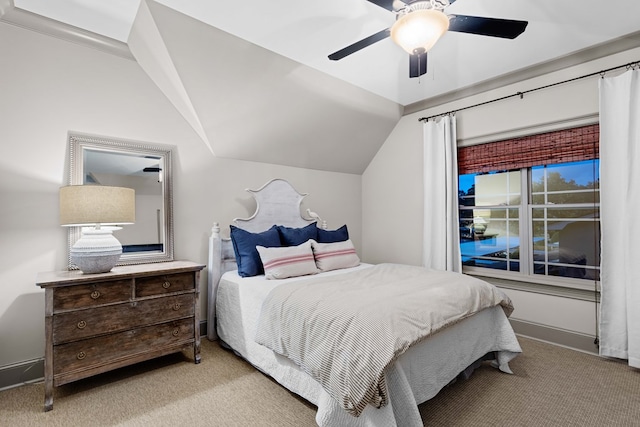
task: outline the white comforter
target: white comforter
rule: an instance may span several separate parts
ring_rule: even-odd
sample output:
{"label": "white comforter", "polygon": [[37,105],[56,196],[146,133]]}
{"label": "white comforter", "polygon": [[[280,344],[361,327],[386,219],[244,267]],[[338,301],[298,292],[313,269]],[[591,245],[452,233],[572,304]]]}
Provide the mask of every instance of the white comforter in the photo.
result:
{"label": "white comforter", "polygon": [[495,286],[467,275],[397,264],[380,264],[371,268],[329,278],[312,277],[302,282],[280,286],[271,291],[263,304],[256,334],[256,341],[293,361],[322,385],[324,389],[350,413],[358,417],[369,403],[380,408],[388,403],[385,369],[411,346],[427,337],[484,309],[500,305],[508,316],[513,310],[510,299]]}

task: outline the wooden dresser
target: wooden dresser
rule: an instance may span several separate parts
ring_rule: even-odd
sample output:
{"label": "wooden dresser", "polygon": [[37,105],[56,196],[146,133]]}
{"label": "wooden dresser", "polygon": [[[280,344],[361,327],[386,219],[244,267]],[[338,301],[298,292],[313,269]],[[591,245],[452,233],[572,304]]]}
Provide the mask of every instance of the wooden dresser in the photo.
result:
{"label": "wooden dresser", "polygon": [[52,410],[54,387],[117,368],[164,355],[182,351],[193,351],[193,359],[196,364],[200,362],[199,307],[199,273],[206,266],[186,261],[116,267],[109,273],[85,274],[79,271],[46,272],[37,274],[37,285],[45,289],[45,330],[46,338],[44,374],[45,378],[45,411]]}

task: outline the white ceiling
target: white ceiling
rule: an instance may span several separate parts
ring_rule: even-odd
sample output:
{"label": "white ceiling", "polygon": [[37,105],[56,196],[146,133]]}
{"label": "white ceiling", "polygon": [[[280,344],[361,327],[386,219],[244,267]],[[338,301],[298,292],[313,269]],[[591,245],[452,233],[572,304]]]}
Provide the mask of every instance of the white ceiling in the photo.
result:
{"label": "white ceiling", "polygon": [[[235,3],[206,0],[155,0],[163,5],[278,54],[369,91],[403,106],[407,106],[567,56],[640,31],[640,3],[636,0],[472,0],[458,0],[446,9],[447,13],[516,19],[530,21],[526,31],[514,41],[452,32],[446,33],[430,52],[428,73],[417,80],[408,78],[408,55],[389,39],[377,43],[340,61],[329,61],[327,55],[365,37],[390,26],[395,19],[392,13],[365,0],[306,0],[295,2],[280,0],[245,0]],[[126,42],[139,5],[139,0],[13,0],[16,7],[121,41]]]}

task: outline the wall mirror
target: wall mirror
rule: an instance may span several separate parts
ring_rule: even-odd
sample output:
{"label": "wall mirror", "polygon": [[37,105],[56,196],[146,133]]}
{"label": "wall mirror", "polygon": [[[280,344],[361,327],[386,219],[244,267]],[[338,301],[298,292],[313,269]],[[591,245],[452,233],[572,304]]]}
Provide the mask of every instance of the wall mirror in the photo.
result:
{"label": "wall mirror", "polygon": [[[88,184],[127,187],[135,189],[136,207],[136,220],[134,224],[124,226],[113,233],[123,246],[123,253],[117,265],[139,264],[169,261],[173,261],[173,228],[171,158],[172,150],[170,146],[74,134],[70,134],[70,185]],[[69,227],[69,250],[80,237],[81,227]],[[69,269],[77,269],[72,263],[69,258]]]}

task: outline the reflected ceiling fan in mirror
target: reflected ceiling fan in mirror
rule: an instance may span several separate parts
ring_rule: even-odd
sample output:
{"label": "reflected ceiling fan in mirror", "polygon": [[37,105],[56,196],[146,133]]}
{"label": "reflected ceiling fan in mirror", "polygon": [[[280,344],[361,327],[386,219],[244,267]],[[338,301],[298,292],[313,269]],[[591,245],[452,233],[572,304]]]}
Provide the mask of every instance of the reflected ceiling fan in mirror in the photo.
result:
{"label": "reflected ceiling fan in mirror", "polygon": [[410,77],[419,77],[427,72],[427,53],[446,31],[451,31],[509,39],[513,39],[522,34],[528,25],[527,21],[513,20],[463,15],[446,15],[443,10],[457,0],[420,0],[405,2],[398,0],[366,0],[396,14],[396,20],[392,27],[378,32],[329,55],[329,60],[339,60],[379,41],[389,37],[397,44],[410,54]]}

